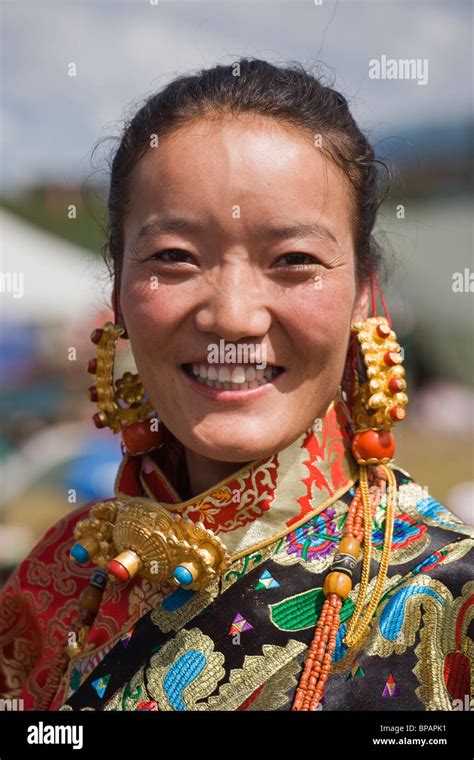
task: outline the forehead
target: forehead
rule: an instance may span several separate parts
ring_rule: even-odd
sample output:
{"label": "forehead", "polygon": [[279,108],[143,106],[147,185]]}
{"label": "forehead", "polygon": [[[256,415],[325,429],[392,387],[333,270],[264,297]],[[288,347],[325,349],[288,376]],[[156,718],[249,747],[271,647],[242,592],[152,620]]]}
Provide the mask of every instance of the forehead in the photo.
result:
{"label": "forehead", "polygon": [[327,222],[339,227],[339,237],[350,230],[351,196],[349,182],[342,172],[315,143],[315,135],[265,117],[244,115],[225,119],[201,119],[181,127],[160,140],[158,147],[149,149],[132,170],[129,181],[129,203],[125,227],[126,233],[156,214],[187,211],[205,218],[232,222],[231,210],[239,205],[241,217],[250,224],[265,216],[306,217],[324,215]]}

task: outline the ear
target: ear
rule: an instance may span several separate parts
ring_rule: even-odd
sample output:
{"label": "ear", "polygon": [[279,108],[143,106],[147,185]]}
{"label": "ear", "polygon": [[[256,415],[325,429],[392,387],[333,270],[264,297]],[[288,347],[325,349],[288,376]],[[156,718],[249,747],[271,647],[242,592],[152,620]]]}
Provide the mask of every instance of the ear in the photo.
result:
{"label": "ear", "polygon": [[114,320],[115,324],[121,325],[125,331],[122,338],[127,339],[128,335],[125,324],[122,312],[120,306],[120,278],[115,275],[112,293],[112,306],[114,313]]}
{"label": "ear", "polygon": [[368,318],[370,309],[369,287],[367,282],[364,282],[357,290],[352,312],[351,317],[351,321],[364,321]]}

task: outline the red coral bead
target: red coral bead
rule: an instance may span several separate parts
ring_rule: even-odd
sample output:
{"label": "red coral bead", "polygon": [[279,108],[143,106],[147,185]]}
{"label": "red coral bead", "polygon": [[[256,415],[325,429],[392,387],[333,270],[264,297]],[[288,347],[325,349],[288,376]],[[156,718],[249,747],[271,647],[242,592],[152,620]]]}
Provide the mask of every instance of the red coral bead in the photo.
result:
{"label": "red coral bead", "polygon": [[103,414],[100,412],[95,413],[92,418],[95,425],[98,429],[101,429],[107,426],[107,422],[104,418]]}
{"label": "red coral bead", "polygon": [[90,337],[91,341],[95,344],[99,343],[101,339],[103,334],[103,330],[99,328],[93,330]]}
{"label": "red coral bead", "polygon": [[377,333],[380,338],[387,338],[390,334],[391,331],[389,326],[384,324],[378,324],[376,330]]}
{"label": "red coral bead", "polygon": [[97,358],[93,358],[88,361],[87,368],[87,372],[91,374],[96,374],[97,370]]}
{"label": "red coral bead", "polygon": [[130,454],[135,455],[144,453],[159,446],[164,443],[164,434],[161,428],[157,431],[150,430],[150,420],[149,421],[133,423],[122,428],[122,437],[124,445]]}
{"label": "red coral bead", "polygon": [[395,422],[400,421],[404,419],[406,415],[406,412],[404,408],[400,406],[395,406],[395,407],[391,409],[390,414],[391,419]]}
{"label": "red coral bead", "polygon": [[400,378],[391,378],[388,384],[389,391],[393,394],[400,392],[404,390],[405,385],[404,381]]}
{"label": "red coral bead", "polygon": [[119,581],[129,581],[130,575],[126,567],[116,560],[112,560],[109,564],[107,568],[108,572],[112,575]]}
{"label": "red coral bead", "polygon": [[356,461],[363,460],[375,459],[380,461],[384,459],[390,460],[393,456],[395,451],[395,442],[393,434],[389,431],[369,429],[371,430],[362,431],[355,434],[352,440],[352,452]]}
{"label": "red coral bead", "polygon": [[401,363],[401,356],[398,352],[392,351],[387,351],[384,355],[384,360],[386,365],[390,366],[394,366],[397,364]]}
{"label": "red coral bead", "polygon": [[94,403],[98,401],[98,392],[96,386],[92,386],[88,388],[89,396],[90,400]]}

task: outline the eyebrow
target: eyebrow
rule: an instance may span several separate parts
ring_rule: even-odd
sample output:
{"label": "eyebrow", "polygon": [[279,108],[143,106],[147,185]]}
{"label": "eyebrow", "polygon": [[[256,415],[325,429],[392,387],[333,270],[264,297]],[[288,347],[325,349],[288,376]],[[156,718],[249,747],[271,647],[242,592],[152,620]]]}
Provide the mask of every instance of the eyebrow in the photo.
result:
{"label": "eyebrow", "polygon": [[[317,222],[309,223],[295,223],[286,224],[263,224],[257,230],[262,237],[281,239],[293,237],[314,235],[320,238],[328,240],[338,245],[338,242],[332,232],[324,225]],[[136,246],[150,240],[156,234],[160,232],[174,233],[173,232],[197,233],[203,230],[204,226],[200,221],[179,217],[164,217],[144,224],[140,229],[134,239],[133,245]]]}
{"label": "eyebrow", "polygon": [[181,232],[194,233],[198,232],[203,228],[200,222],[180,217],[167,217],[158,219],[144,224],[140,229],[134,239],[133,244],[135,246],[144,242],[150,239],[159,232]]}
{"label": "eyebrow", "polygon": [[330,240],[338,246],[338,242],[332,232],[324,225],[317,222],[309,223],[300,223],[296,222],[294,223],[279,225],[261,225],[260,232],[266,236],[281,239],[300,236],[300,237],[314,235],[321,238]]}

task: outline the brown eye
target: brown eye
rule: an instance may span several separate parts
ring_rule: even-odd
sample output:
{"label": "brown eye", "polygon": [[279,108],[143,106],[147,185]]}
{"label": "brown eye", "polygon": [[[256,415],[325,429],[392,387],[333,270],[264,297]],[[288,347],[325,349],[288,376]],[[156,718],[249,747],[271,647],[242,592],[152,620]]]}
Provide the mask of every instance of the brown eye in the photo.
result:
{"label": "brown eye", "polygon": [[166,263],[186,263],[190,259],[190,255],[188,252],[181,249],[163,249],[156,252],[149,258],[152,260],[162,261]]}
{"label": "brown eye", "polygon": [[320,263],[315,257],[310,254],[299,252],[293,252],[284,255],[278,259],[275,265],[278,266],[289,267],[293,268],[298,267],[304,267],[310,265],[315,265]]}

